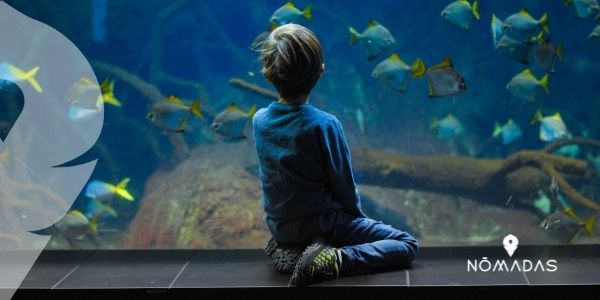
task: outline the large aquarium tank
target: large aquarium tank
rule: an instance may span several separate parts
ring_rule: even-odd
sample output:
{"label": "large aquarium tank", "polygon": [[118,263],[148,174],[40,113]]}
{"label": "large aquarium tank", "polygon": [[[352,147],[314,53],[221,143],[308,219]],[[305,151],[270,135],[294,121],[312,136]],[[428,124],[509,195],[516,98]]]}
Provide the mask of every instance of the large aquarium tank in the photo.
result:
{"label": "large aquarium tank", "polygon": [[[6,0],[15,9],[58,30],[79,48],[91,65],[103,94],[104,120],[100,138],[88,152],[69,163],[76,164],[97,160],[95,170],[65,217],[55,225],[36,232],[52,236],[46,249],[262,249],[271,237],[263,221],[260,183],[251,125],[252,112],[278,99],[274,88],[263,78],[255,44],[284,23],[299,23],[315,32],[324,50],[325,73],[310,96],[310,104],[336,116],[341,122],[352,153],[352,165],[366,215],[416,235],[422,247],[496,245],[509,233],[519,237],[521,245],[599,244],[597,214],[600,210],[600,18],[595,1],[462,1],[442,0],[420,1],[286,1],[146,0],[46,0],[32,1]],[[0,133],[7,134],[19,106],[1,102]],[[2,202],[19,201],[17,196],[4,189]],[[27,73],[35,65],[15,66]],[[4,95],[17,93],[4,85]],[[16,240],[7,234],[0,239]]]}

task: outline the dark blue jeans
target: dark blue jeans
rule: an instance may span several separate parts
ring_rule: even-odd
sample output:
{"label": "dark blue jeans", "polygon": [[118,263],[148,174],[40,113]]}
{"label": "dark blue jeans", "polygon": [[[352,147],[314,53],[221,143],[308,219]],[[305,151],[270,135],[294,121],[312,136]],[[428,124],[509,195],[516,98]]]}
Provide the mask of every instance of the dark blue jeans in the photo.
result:
{"label": "dark blue jeans", "polygon": [[342,250],[343,257],[342,268],[342,273],[349,274],[361,273],[385,270],[388,269],[409,267],[418,250],[418,242],[413,236],[406,232],[401,231],[377,221],[367,218],[357,217],[344,213],[339,213],[336,219],[333,229],[325,238],[327,243]]}

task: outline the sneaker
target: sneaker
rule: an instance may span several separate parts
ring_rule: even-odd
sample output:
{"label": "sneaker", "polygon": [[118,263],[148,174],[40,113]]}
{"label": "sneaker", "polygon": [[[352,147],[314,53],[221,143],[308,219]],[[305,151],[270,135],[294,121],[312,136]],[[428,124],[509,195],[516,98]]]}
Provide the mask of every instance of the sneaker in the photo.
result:
{"label": "sneaker", "polygon": [[320,244],[313,244],[306,249],[302,255],[295,268],[290,280],[290,284],[302,286],[308,284],[320,282],[337,278],[339,277],[341,268],[341,254],[338,249],[328,246]]}
{"label": "sneaker", "polygon": [[267,255],[271,257],[275,268],[278,272],[290,274],[292,273],[296,265],[303,253],[306,247],[299,244],[281,244],[277,242],[272,238],[268,243],[264,251]]}

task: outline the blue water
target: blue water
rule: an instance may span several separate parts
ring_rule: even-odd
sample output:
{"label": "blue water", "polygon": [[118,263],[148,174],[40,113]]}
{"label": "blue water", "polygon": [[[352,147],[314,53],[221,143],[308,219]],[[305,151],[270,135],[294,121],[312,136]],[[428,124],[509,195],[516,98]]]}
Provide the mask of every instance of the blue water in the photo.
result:
{"label": "blue water", "polygon": [[[573,18],[573,7],[563,7],[562,1],[517,1],[483,0],[480,4],[481,20],[473,20],[468,32],[440,17],[440,13],[450,0],[414,1],[315,1],[296,1],[295,5],[301,9],[311,4],[313,20],[299,22],[315,32],[323,45],[326,71],[310,99],[313,104],[336,115],[342,122],[352,146],[363,146],[409,154],[451,154],[481,157],[503,157],[520,149],[538,149],[545,144],[538,139],[539,126],[528,125],[538,107],[546,115],[560,112],[570,131],[576,136],[586,133],[593,138],[600,138],[600,120],[592,112],[598,112],[600,76],[600,45],[586,39],[597,23],[593,19],[579,20]],[[269,27],[268,19],[285,1],[184,1],[161,25],[157,22],[175,1],[170,0],[138,1],[108,0],[105,19],[103,10],[95,7],[105,1],[62,1],[6,1],[22,12],[59,30],[74,42],[90,61],[98,60],[118,66],[156,85],[165,96],[175,94],[190,100],[201,95],[202,102],[217,112],[232,101],[247,109],[253,104],[263,107],[272,101],[237,89],[228,84],[229,78],[236,77],[268,87],[261,75],[257,54],[249,48],[255,37]],[[173,154],[166,136],[145,120],[151,102],[125,84],[117,81],[115,94],[125,103],[122,108],[106,107],[105,124],[99,143],[82,160],[100,157],[92,178],[115,182],[131,176],[130,191],[141,198],[146,180],[158,168],[172,163]],[[536,105],[511,97],[505,87],[509,80],[527,67],[494,51],[490,29],[491,14],[503,19],[525,7],[535,19],[548,12],[552,43],[563,42],[565,61],[555,63],[556,73],[549,78],[550,95],[538,89]],[[426,80],[411,80],[404,95],[389,88],[370,75],[376,64],[388,57],[390,53],[368,62],[366,51],[359,45],[349,46],[348,25],[362,32],[372,18],[389,29],[397,41],[394,51],[409,64],[419,57],[430,67],[448,56],[467,81],[467,91],[459,96],[429,99]],[[428,125],[433,118],[441,119],[451,113],[465,125],[466,135],[452,142],[440,141]],[[508,147],[491,137],[495,121],[504,124],[509,116],[521,126],[524,135]],[[206,120],[189,122],[194,131],[183,135],[191,146],[210,142],[210,112]],[[137,203],[116,204],[122,215],[109,225],[119,230],[124,229],[137,212]],[[175,85],[156,77],[156,68],[167,74],[202,84],[204,90]],[[362,109],[366,119],[364,134],[359,131],[356,109]],[[538,79],[544,74],[530,55],[530,67]],[[81,195],[74,208],[84,208],[88,201]],[[105,76],[99,72],[99,80]]]}

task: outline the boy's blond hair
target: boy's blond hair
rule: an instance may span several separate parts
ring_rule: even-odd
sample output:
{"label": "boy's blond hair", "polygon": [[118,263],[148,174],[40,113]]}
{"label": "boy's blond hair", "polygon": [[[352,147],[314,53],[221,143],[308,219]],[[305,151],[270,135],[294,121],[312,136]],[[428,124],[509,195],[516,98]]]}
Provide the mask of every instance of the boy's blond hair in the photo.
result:
{"label": "boy's blond hair", "polygon": [[288,24],[279,27],[272,31],[268,37],[259,45],[260,49],[260,60],[263,65],[263,74],[275,87],[278,91],[281,97],[294,98],[308,95],[315,85],[321,76],[323,60],[321,46],[314,33],[305,27],[295,24]]}

